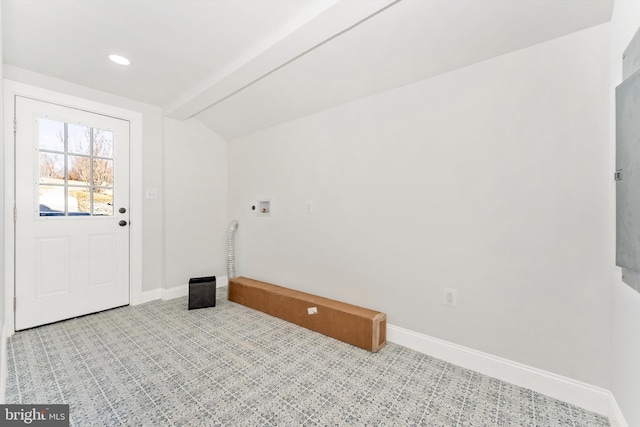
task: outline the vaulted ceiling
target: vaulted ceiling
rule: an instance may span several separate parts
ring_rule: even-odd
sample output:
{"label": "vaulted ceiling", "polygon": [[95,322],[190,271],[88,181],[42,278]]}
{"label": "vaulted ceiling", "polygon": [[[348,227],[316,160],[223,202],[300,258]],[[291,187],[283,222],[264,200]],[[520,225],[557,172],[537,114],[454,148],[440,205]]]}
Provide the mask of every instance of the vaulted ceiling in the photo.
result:
{"label": "vaulted ceiling", "polygon": [[[346,102],[436,75],[609,21],[614,0],[80,0],[2,0],[3,63],[162,107],[166,115],[178,119],[195,117],[223,137],[230,139]],[[110,62],[107,57],[112,52],[128,57],[132,64],[125,67]]]}

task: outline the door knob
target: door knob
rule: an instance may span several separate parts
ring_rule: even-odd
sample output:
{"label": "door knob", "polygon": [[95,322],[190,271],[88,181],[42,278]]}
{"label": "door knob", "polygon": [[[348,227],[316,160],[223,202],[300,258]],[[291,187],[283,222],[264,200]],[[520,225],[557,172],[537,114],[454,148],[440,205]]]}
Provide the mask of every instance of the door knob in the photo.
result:
{"label": "door knob", "polygon": [[126,208],[122,207],[120,208],[119,209],[119,213],[126,213]]}
{"label": "door knob", "polygon": [[123,227],[127,225],[127,221],[124,220],[120,220],[119,223],[119,225]]}

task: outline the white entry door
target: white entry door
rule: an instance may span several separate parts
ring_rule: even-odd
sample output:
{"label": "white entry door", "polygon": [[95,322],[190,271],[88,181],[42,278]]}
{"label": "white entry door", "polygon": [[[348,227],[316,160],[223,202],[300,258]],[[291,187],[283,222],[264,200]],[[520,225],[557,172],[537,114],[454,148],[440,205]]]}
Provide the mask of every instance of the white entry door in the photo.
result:
{"label": "white entry door", "polygon": [[16,204],[15,327],[20,330],[128,304],[129,296],[129,121],[17,96],[16,100],[15,185]]}

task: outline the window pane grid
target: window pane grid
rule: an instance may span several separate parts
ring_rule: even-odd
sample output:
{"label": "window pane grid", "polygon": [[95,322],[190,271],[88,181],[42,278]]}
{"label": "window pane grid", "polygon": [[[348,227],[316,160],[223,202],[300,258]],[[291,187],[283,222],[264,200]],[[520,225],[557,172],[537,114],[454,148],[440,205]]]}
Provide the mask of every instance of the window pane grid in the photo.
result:
{"label": "window pane grid", "polygon": [[113,185],[114,181],[113,166],[113,131],[43,118],[40,121],[39,148],[39,173],[38,188],[40,216],[113,216]]}

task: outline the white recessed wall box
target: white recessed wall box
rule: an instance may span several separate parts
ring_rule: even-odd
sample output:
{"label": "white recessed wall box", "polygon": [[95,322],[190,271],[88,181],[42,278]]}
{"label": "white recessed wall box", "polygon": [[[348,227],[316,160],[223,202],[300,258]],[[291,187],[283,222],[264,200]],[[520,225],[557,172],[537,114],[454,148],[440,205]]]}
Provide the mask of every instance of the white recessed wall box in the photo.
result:
{"label": "white recessed wall box", "polygon": [[256,215],[262,217],[271,216],[272,206],[271,199],[259,199],[256,204],[252,205],[251,209]]}

